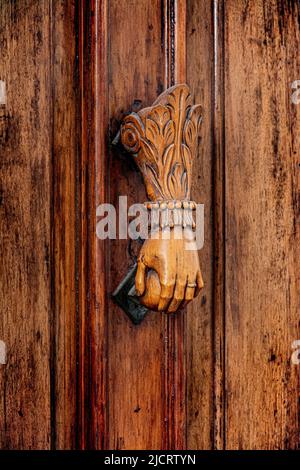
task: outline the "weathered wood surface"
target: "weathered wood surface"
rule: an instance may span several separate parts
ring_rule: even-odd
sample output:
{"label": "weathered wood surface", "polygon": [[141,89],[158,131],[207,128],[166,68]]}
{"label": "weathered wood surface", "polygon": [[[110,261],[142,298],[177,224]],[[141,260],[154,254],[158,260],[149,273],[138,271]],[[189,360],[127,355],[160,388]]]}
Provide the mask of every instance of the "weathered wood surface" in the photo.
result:
{"label": "weathered wood surface", "polygon": [[213,161],[217,147],[213,145],[212,135],[213,117],[214,67],[213,22],[213,9],[208,7],[207,0],[188,0],[187,5],[187,82],[191,88],[196,102],[201,104],[203,109],[203,120],[201,128],[201,138],[197,156],[194,162],[191,194],[193,199],[199,203],[203,203],[205,207],[204,245],[199,254],[200,262],[204,283],[204,287],[200,294],[187,309],[187,403],[187,444],[189,449],[208,449],[212,447],[213,431],[213,356],[212,352],[213,344],[213,308],[217,308],[213,303],[215,295],[213,291],[214,260],[213,255],[216,248],[214,244],[213,222],[214,206],[216,202],[214,195],[220,184],[213,185],[213,177],[217,170]]}
{"label": "weathered wood surface", "polygon": [[78,289],[79,293],[78,304],[78,358],[79,362],[78,379],[78,446],[82,449],[102,449],[108,446],[108,406],[107,402],[108,386],[107,364],[108,316],[107,304],[108,262],[108,245],[105,241],[96,239],[96,209],[98,205],[108,201],[108,123],[108,14],[107,1],[96,1],[80,2],[79,56],[80,60],[80,86],[81,94],[80,107],[82,115],[81,124],[81,156],[78,168],[78,201],[79,209],[78,220],[79,224],[78,271]]}
{"label": "weathered wood surface", "polygon": [[[208,327],[213,337],[213,345],[206,355],[206,367],[202,356],[206,346],[199,346],[201,335],[206,331],[199,317],[189,318],[188,339],[189,366],[188,370],[189,426],[188,442],[191,447],[210,447],[236,449],[279,449],[299,447],[299,366],[291,364],[292,344],[299,336],[299,261],[296,254],[299,243],[298,196],[299,115],[297,106],[291,103],[291,84],[299,76],[299,2],[252,1],[248,2],[223,1],[211,2],[211,10],[201,7],[201,3],[190,0],[188,6],[187,42],[190,52],[199,49],[201,41],[207,41],[204,54],[188,53],[188,82],[192,85],[201,75],[202,62],[208,56],[207,71],[212,61],[214,74],[205,77],[204,89],[210,87],[211,94],[205,107],[211,113],[211,129],[212,155],[207,174],[212,171],[213,229],[213,274],[211,287],[213,299],[207,306],[212,312]],[[203,408],[201,389],[210,383],[210,363],[213,370],[213,387],[204,395],[214,407]],[[204,32],[197,38],[201,18]],[[212,441],[204,428],[205,424],[211,432]],[[203,254],[209,249],[206,238]]]}
{"label": "weathered wood surface", "polygon": [[248,449],[299,449],[299,388],[300,368],[291,363],[292,342],[300,337],[299,320],[300,293],[299,286],[300,267],[299,248],[299,196],[300,108],[291,101],[291,83],[299,77],[300,38],[299,21],[299,2],[260,0],[241,2],[230,0],[225,3],[225,150],[226,174],[225,183],[226,265],[225,272],[226,294],[226,328],[225,332],[226,350],[226,406],[224,410],[226,423],[226,447]]}
{"label": "weathered wood surface", "polygon": [[78,202],[80,187],[79,183],[80,121],[80,96],[78,51],[79,45],[77,40],[79,19],[78,4],[70,0],[56,0],[51,2],[52,32],[51,54],[52,58],[52,123],[48,123],[52,131],[52,185],[51,192],[52,268],[52,283],[51,298],[53,315],[51,337],[51,363],[52,447],[59,449],[72,449],[78,447],[79,438],[77,429],[78,415],[77,364],[79,355],[77,326],[78,322],[78,244],[79,206]]}
{"label": "weathered wood surface", "polygon": [[0,11],[0,79],[6,82],[7,98],[7,110],[10,114],[6,139],[0,143],[0,192],[1,196],[0,211],[0,255],[1,263],[0,286],[0,337],[7,345],[7,365],[0,365],[0,447],[6,449],[47,449],[50,445],[50,332],[51,301],[50,292],[51,263],[50,259],[51,155],[51,113],[50,71],[49,2],[18,2],[2,1]]}
{"label": "weathered wood surface", "polygon": [[1,227],[0,248],[1,254],[0,337],[7,345],[7,365],[0,365],[0,447],[17,449],[73,448],[77,445],[76,418],[76,397],[77,353],[76,334],[75,217],[76,187],[75,183],[78,136],[79,82],[76,72],[77,11],[72,2],[52,1],[39,1],[0,2],[0,79],[6,82],[8,119],[6,137],[0,144],[1,198]]}
{"label": "weathered wood surface", "polygon": [[[267,0],[234,1],[170,0],[164,2],[148,0],[71,2],[49,0],[13,2],[3,0],[0,5],[0,80],[6,81],[8,122],[7,134],[1,130],[0,147],[0,338],[7,346],[7,365],[0,365],[0,448],[167,448],[299,449],[299,366],[291,364],[292,342],[299,339],[299,107],[291,102],[291,83],[299,78],[299,2]],[[128,157],[110,145],[125,114],[151,104],[161,91],[174,83],[187,82],[205,111],[199,155],[194,164],[192,198],[205,204],[205,244],[200,254],[205,289],[186,311],[174,317],[152,314],[137,328],[109,298],[140,248],[121,239],[108,245],[95,239],[96,205],[107,200],[116,203],[119,195],[128,195],[128,204],[147,200],[141,177]]]}

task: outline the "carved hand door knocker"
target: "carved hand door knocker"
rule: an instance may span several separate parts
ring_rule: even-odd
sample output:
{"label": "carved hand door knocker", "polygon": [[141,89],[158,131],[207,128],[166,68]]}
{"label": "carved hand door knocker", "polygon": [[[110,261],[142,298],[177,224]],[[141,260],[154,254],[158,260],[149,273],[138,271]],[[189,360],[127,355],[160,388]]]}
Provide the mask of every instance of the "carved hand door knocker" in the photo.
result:
{"label": "carved hand door knocker", "polygon": [[[130,288],[130,280],[135,274],[135,289],[128,293],[135,298],[136,302],[151,310],[173,313],[190,301],[198,294],[203,285],[197,248],[194,235],[195,223],[193,215],[197,204],[190,199],[192,168],[192,163],[197,151],[199,130],[202,119],[201,105],[193,105],[189,88],[185,83],[171,87],[158,97],[152,106],[126,116],[122,123],[120,133],[121,141],[126,150],[132,154],[143,176],[149,201],[144,203],[149,215],[151,230],[140,251],[137,266],[125,280],[126,288]],[[120,292],[124,286],[124,281],[114,294],[116,300],[128,312],[128,306],[124,307],[124,297]],[[145,310],[140,311],[140,317],[131,316],[137,324],[145,314]],[[189,243],[187,250],[187,239]]]}

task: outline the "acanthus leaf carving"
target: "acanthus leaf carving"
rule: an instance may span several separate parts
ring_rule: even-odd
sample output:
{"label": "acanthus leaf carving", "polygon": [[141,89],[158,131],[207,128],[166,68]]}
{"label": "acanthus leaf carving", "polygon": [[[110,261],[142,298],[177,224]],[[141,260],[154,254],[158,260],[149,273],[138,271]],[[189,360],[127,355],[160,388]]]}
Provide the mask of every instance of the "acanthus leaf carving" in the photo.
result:
{"label": "acanthus leaf carving", "polygon": [[160,95],[151,107],[145,108],[137,113],[132,113],[125,118],[121,126],[121,140],[126,150],[133,155],[143,176],[148,195],[151,200],[165,200],[190,199],[192,162],[196,155],[198,138],[202,117],[201,105],[192,105],[192,99],[189,88],[185,83],[170,88]]}

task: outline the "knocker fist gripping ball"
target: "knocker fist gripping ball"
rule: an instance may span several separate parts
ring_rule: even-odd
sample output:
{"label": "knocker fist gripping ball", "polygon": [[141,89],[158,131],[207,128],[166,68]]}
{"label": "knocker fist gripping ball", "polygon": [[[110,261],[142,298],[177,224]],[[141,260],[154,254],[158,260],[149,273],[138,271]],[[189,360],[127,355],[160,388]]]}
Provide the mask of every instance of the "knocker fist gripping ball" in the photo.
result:
{"label": "knocker fist gripping ball", "polygon": [[136,276],[136,291],[142,304],[151,310],[162,311],[173,313],[197,296],[200,290],[203,286],[203,282],[199,263],[199,259],[196,244],[192,241],[188,241],[189,249],[187,249],[187,240],[183,237],[176,239],[173,230],[170,230],[168,239],[164,239],[160,231],[158,239],[151,239],[146,240],[140,252],[138,262],[138,268]]}
{"label": "knocker fist gripping ball", "polygon": [[[158,275],[154,270],[150,269],[147,274],[143,273],[143,265],[141,262],[140,266],[141,266],[140,272],[141,276],[145,278],[145,289],[144,294],[140,297],[140,301],[143,305],[152,310],[157,310],[160,298],[161,291],[161,287]],[[142,278],[140,282],[143,282]]]}
{"label": "knocker fist gripping ball", "polygon": [[[161,235],[165,227],[171,229],[169,239],[147,239],[140,252],[136,277],[136,290],[142,304],[150,309],[167,312],[174,312],[194,298],[203,286],[196,244],[193,249],[186,250],[186,242],[185,238],[178,239],[174,237],[175,227],[194,229],[192,213],[196,208],[194,202],[190,200],[192,173],[192,163],[197,154],[200,128],[202,120],[202,107],[198,104],[194,104],[190,89],[187,84],[178,84],[163,92],[155,101],[152,106],[144,108],[125,117],[121,125],[120,136],[123,146],[133,157],[142,174],[149,200],[145,203],[150,212],[158,215],[158,225]],[[187,210],[187,221],[182,217]]]}

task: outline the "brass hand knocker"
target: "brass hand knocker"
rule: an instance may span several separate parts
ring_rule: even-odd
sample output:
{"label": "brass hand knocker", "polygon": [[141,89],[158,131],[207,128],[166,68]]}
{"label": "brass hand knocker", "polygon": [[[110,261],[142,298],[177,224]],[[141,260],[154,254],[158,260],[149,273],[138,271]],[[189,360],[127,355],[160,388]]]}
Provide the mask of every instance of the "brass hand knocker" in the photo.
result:
{"label": "brass hand knocker", "polygon": [[[121,141],[126,150],[132,154],[143,176],[149,201],[145,202],[151,222],[151,234],[145,241],[139,254],[135,282],[135,289],[140,303],[149,309],[157,311],[175,312],[195,297],[203,286],[196,244],[189,245],[190,249],[186,250],[186,239],[194,240],[193,230],[195,226],[193,214],[197,204],[190,199],[192,168],[192,163],[197,151],[199,131],[202,119],[201,105],[193,105],[189,88],[185,83],[171,87],[158,97],[152,106],[126,116],[122,123],[120,133]],[[177,235],[184,232],[184,236]]]}

